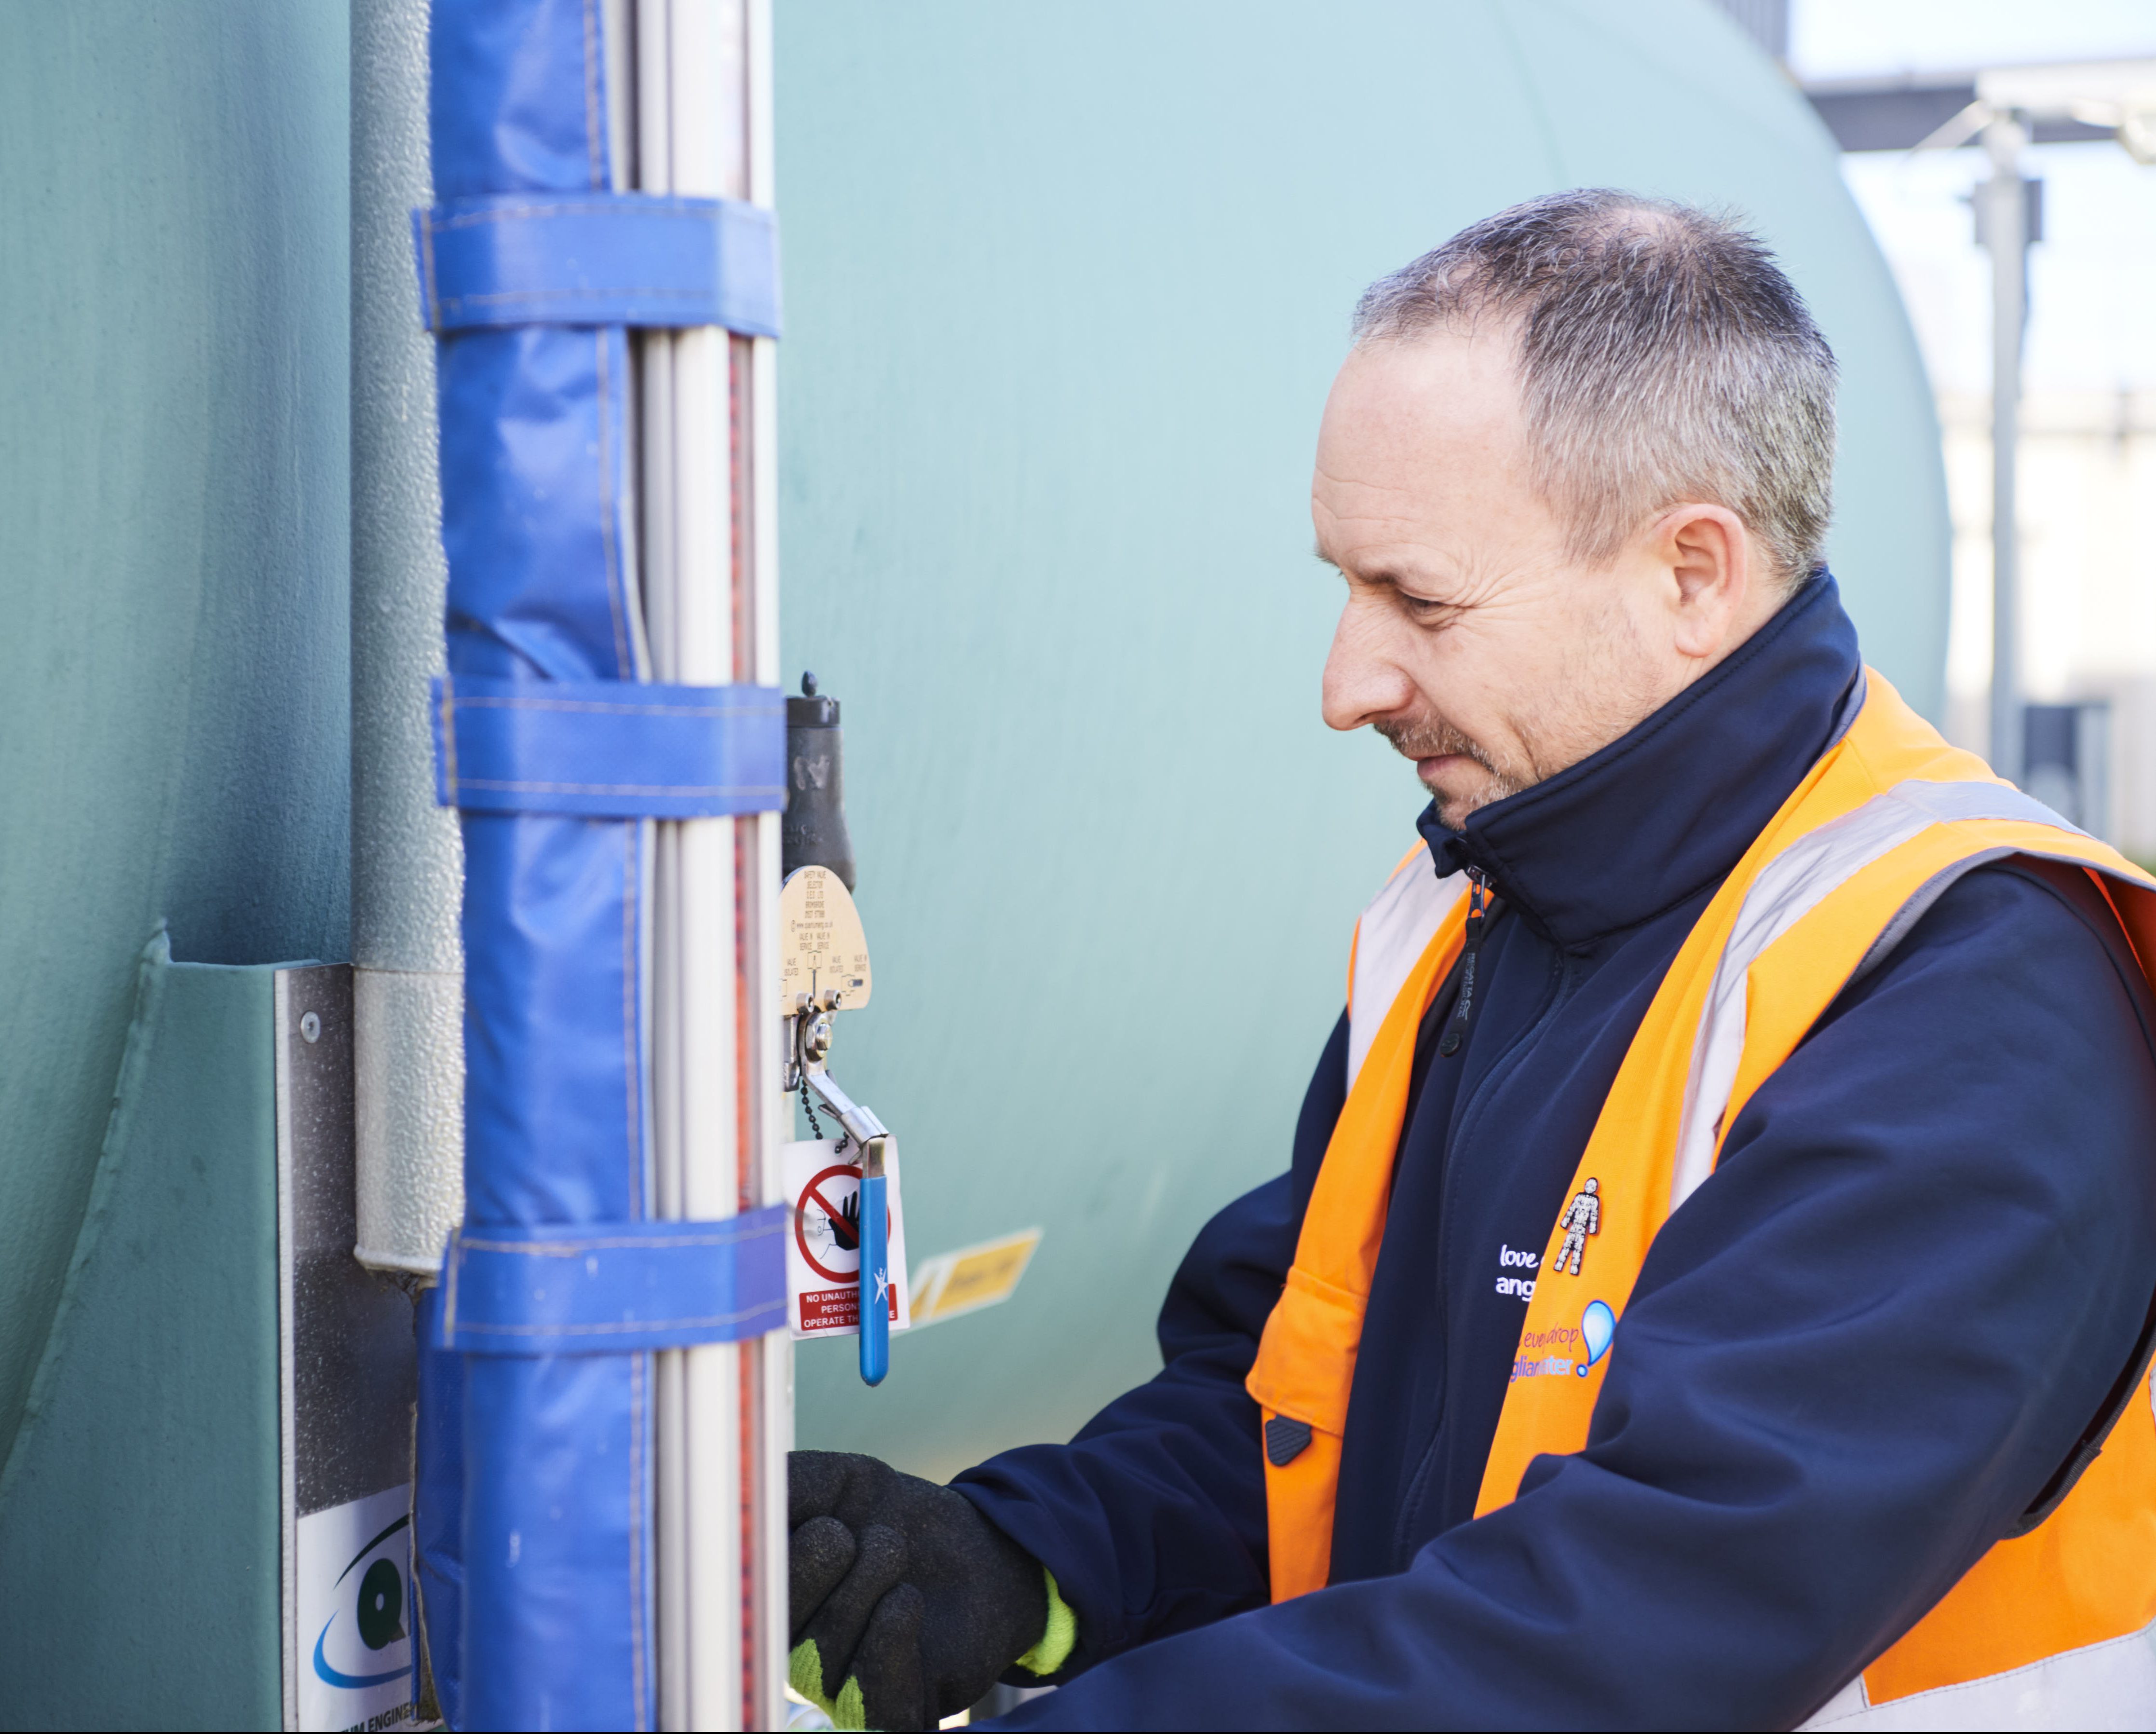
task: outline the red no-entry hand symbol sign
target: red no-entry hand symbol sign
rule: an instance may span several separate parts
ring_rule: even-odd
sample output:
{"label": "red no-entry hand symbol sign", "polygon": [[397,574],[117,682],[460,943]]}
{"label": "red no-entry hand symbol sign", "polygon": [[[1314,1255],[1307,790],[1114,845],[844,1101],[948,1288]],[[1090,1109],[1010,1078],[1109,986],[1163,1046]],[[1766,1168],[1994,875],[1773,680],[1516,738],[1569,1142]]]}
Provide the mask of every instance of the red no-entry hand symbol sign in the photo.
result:
{"label": "red no-entry hand symbol sign", "polygon": [[[860,1170],[857,1165],[839,1164],[817,1171],[797,1198],[793,1215],[797,1245],[809,1267],[822,1277],[834,1283],[852,1284],[859,1274],[859,1241],[854,1217],[857,1212]],[[850,1254],[850,1263],[839,1269],[819,1258],[811,1247],[805,1228],[812,1209],[828,1222],[835,1253],[831,1256]],[[886,1209],[886,1233],[891,1216]]]}

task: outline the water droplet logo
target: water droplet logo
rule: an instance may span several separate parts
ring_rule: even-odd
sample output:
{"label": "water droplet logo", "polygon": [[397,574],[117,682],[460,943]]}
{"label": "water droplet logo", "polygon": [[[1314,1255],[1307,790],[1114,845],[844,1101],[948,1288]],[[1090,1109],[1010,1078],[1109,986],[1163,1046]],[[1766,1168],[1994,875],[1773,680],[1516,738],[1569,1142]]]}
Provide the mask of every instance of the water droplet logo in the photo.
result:
{"label": "water droplet logo", "polygon": [[1607,1351],[1614,1337],[1615,1317],[1607,1303],[1597,1299],[1589,1303],[1581,1317],[1581,1332],[1588,1351],[1587,1359],[1577,1366],[1578,1376],[1586,1377],[1590,1369]]}

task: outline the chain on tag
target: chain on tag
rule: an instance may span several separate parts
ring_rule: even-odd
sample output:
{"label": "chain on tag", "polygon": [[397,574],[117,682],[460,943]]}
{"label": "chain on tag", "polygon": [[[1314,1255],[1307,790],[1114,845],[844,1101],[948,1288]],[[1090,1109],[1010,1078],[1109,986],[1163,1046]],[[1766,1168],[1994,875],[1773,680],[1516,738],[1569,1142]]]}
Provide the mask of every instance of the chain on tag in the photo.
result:
{"label": "chain on tag", "polygon": [[805,1003],[854,1010],[869,1004],[871,985],[870,962],[862,923],[844,882],[827,867],[803,867],[786,879],[781,895],[779,913],[781,963],[782,1016],[792,1016]]}

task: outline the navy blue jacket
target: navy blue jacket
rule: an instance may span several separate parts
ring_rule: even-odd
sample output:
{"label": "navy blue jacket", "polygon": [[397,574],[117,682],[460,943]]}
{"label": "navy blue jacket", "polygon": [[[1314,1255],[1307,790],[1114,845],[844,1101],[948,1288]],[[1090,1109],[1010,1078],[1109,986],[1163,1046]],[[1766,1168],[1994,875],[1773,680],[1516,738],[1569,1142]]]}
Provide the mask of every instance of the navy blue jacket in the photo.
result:
{"label": "navy blue jacket", "polygon": [[1625,1308],[1585,1451],[1536,1459],[1512,1505],[1471,1519],[1539,1253],[1620,1060],[1674,954],[1719,883],[1831,738],[1859,670],[1855,631],[1823,576],[1739,651],[1623,738],[1562,774],[1473,815],[1460,836],[1423,820],[1441,872],[1482,867],[1505,905],[1487,940],[1471,1036],[1455,1057],[1430,1056],[1403,1138],[1348,1418],[1328,1588],[1270,1608],[1258,1412],[1243,1387],[1345,1090],[1345,1020],[1320,1059],[1296,1128],[1291,1171],[1228,1207],[1199,1233],[1161,1313],[1162,1374],[1109,1406],[1071,1443],[1005,1453],[956,1484],[1053,1572],[1080,1625],[1067,1685],[1007,1720],[1034,1727],[1789,1727],[1810,1714],[1918,1618],[2038,1498],[2132,1361],[2156,1284],[2156,1005],[2087,876],[2023,860],[1979,868],[1941,898],[1884,965],[1845,994],[1735,1120],[1715,1176],[1665,1225]]}

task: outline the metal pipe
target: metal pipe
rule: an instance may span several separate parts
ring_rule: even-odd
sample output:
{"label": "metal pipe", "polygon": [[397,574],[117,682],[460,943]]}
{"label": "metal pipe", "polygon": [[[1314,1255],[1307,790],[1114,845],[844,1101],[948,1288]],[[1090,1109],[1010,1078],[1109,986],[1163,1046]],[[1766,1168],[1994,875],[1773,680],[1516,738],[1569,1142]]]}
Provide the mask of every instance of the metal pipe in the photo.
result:
{"label": "metal pipe", "polygon": [[[784,1610],[783,1454],[791,1433],[790,1346],[783,1337],[662,1353],[656,1369],[661,1726],[670,1729],[777,1726],[783,1721]],[[776,1078],[772,1044],[778,822],[777,816],[661,823],[655,852],[652,1081],[659,1215],[716,1220],[778,1196]],[[777,656],[768,345],[709,328],[644,334],[638,347],[645,616],[657,678],[691,684],[775,683]],[[644,191],[768,200],[768,15],[742,0],[635,0],[638,180]]]}
{"label": "metal pipe", "polygon": [[428,0],[354,0],[351,13],[352,868],[358,1258],[375,1268],[433,1275],[448,1233],[463,1215],[462,846],[454,814],[435,805],[426,682],[444,669],[442,619],[446,569],[441,542],[433,342],[414,315],[409,211],[432,202],[429,151]]}
{"label": "metal pipe", "polygon": [[1986,124],[1982,136],[1994,172],[1975,191],[1979,204],[1979,234],[1991,255],[1993,296],[1992,429],[1993,666],[1989,698],[1989,760],[1999,775],[2018,780],[2021,758],[2018,672],[2018,527],[2016,488],[2018,409],[2026,305],[2026,252],[2030,243],[2028,185],[2020,172],[2020,152],[2028,141],[2025,130],[2012,114],[2000,112]]}
{"label": "metal pipe", "polygon": [[[751,1643],[762,1664],[755,1670],[751,1726],[777,1729],[785,1726],[784,1671],[790,1627],[788,1609],[787,1460],[794,1442],[793,1342],[788,1331],[780,1329],[754,1341],[746,1384],[753,1380],[756,1481],[744,1505],[745,1531],[762,1568],[756,1577]],[[783,816],[765,813],[736,821],[752,877],[742,930],[755,948],[743,972],[745,1051],[740,1058],[752,1112],[743,1117],[755,1143],[743,1169],[760,1203],[787,1197],[782,1147],[793,1135],[793,1105],[780,1084],[783,1023],[774,1010],[779,994]],[[742,344],[747,360],[748,532],[744,578],[749,589],[747,677],[761,687],[781,686],[778,540],[777,343],[760,337]],[[767,209],[776,208],[773,18],[771,0],[747,0],[744,19],[747,198]]]}

